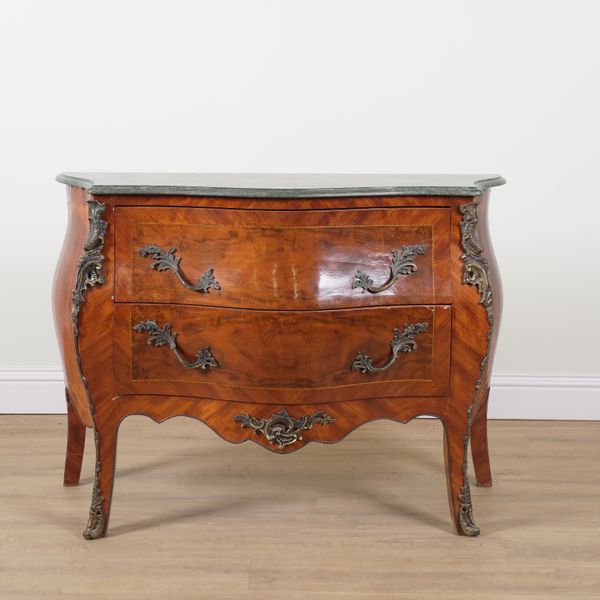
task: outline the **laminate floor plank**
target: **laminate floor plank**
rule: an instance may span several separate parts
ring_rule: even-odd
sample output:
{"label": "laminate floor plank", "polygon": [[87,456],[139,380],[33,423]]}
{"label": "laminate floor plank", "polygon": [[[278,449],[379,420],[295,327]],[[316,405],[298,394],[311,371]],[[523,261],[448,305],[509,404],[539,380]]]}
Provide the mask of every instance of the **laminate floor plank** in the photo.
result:
{"label": "laminate floor plank", "polygon": [[253,444],[229,445],[200,423],[189,419],[173,419],[160,426],[140,416],[127,419],[120,429],[117,471],[109,535],[104,540],[86,541],[81,537],[89,505],[94,464],[93,437],[89,434],[80,487],[62,487],[67,416],[1,415],[0,420],[0,600],[140,599],[285,600],[485,600],[600,599],[600,422],[491,421],[489,431],[494,487],[472,489],[475,517],[483,532],[479,538],[461,538],[452,533],[445,489],[441,425],[435,420],[418,420],[406,425],[378,420],[359,429],[338,445],[313,444],[286,457],[269,453]]}

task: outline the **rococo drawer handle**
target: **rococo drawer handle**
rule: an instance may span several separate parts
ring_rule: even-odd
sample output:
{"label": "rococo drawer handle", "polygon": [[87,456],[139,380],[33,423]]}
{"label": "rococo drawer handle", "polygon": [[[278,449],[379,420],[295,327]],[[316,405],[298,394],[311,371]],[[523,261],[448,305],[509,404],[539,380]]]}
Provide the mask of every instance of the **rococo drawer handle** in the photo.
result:
{"label": "rococo drawer handle", "polygon": [[140,333],[145,331],[149,333],[147,343],[156,347],[167,345],[175,354],[179,361],[184,367],[193,369],[198,368],[205,370],[209,367],[217,367],[219,366],[216,360],[212,355],[209,347],[205,347],[197,352],[195,361],[189,361],[182,355],[177,347],[176,340],[177,333],[171,332],[172,323],[167,323],[161,328],[156,321],[151,320],[147,320],[136,324],[133,328],[136,332]]}
{"label": "rococo drawer handle", "polygon": [[361,371],[362,373],[373,372],[380,372],[389,368],[397,359],[399,352],[411,352],[417,349],[417,344],[413,337],[418,333],[422,333],[426,331],[428,327],[428,323],[404,324],[404,331],[397,328],[393,328],[393,337],[391,343],[392,355],[387,363],[381,367],[375,367],[370,356],[362,352],[358,352],[352,366],[352,371]]}
{"label": "rococo drawer handle", "polygon": [[281,448],[303,439],[301,433],[304,430],[311,429],[314,423],[319,423],[323,425],[332,423],[336,420],[322,411],[315,412],[311,415],[304,415],[298,419],[290,416],[284,408],[267,419],[259,419],[246,413],[242,413],[235,416],[233,420],[240,423],[242,427],[250,427],[258,434],[263,434],[270,444],[275,443]]}
{"label": "rococo drawer handle", "polygon": [[399,275],[407,276],[417,271],[417,266],[414,260],[415,256],[425,254],[426,246],[422,245],[411,245],[409,246],[402,246],[401,250],[393,250],[390,266],[390,276],[388,280],[380,286],[375,286],[372,278],[365,272],[359,270],[355,276],[352,284],[352,288],[362,288],[363,292],[379,293],[386,290],[391,287]]}
{"label": "rococo drawer handle", "polygon": [[197,284],[193,285],[184,279],[179,270],[179,266],[181,258],[175,256],[176,248],[171,248],[167,251],[153,244],[141,247],[138,251],[139,256],[150,256],[155,260],[150,266],[150,268],[159,271],[171,270],[176,276],[185,288],[194,291],[208,293],[210,288],[217,290],[221,289],[220,285],[216,280],[214,276],[214,269],[210,268],[200,276]]}

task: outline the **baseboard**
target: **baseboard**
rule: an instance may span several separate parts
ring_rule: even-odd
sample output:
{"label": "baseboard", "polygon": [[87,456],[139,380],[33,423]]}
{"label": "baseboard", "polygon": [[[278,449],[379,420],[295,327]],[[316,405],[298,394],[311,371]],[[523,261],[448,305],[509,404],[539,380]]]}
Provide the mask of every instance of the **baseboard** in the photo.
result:
{"label": "baseboard", "polygon": [[64,414],[66,410],[63,371],[59,369],[45,369],[33,370],[21,369],[19,370],[0,370],[0,414]]}
{"label": "baseboard", "polygon": [[505,375],[499,374],[492,377],[488,414],[488,418],[509,419],[588,420],[600,420],[600,376],[538,375]]}
{"label": "baseboard", "polygon": [[[490,418],[503,419],[600,420],[600,376],[536,375],[506,375],[498,374],[492,378],[492,387],[488,414]],[[0,370],[0,414],[65,414],[65,407],[63,375],[62,370],[52,369],[24,370]]]}

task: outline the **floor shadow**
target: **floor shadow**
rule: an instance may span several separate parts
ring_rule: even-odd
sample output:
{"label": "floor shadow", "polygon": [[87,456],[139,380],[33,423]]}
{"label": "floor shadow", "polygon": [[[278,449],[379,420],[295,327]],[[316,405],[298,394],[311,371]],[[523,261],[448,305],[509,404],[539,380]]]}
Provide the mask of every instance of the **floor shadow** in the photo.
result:
{"label": "floor shadow", "polygon": [[[401,495],[409,490],[403,490],[401,486],[398,486],[398,499],[378,493],[374,488],[362,485],[354,485],[350,484],[345,487],[345,491],[359,497],[364,499],[386,511],[387,513],[392,512],[416,520],[440,530],[447,531],[451,528],[450,515],[444,515],[446,518],[420,510],[401,501]],[[444,493],[444,490],[440,489],[440,494]]]}
{"label": "floor shadow", "polygon": [[247,508],[250,506],[258,504],[258,500],[243,498],[236,498],[229,496],[222,499],[210,507],[196,508],[192,507],[177,511],[169,512],[162,511],[157,514],[121,525],[115,526],[110,528],[109,533],[111,537],[143,529],[149,529],[165,523],[175,523],[189,519],[194,519],[200,517],[209,517],[212,515],[222,515],[242,507]]}

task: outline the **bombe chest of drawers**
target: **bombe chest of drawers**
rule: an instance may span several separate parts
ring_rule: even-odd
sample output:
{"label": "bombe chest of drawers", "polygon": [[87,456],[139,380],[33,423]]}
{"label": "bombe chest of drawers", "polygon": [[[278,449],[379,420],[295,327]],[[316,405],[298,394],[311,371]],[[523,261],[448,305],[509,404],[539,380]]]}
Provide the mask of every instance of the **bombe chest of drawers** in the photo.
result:
{"label": "bombe chest of drawers", "polygon": [[65,370],[68,423],[65,485],[79,483],[86,427],[95,429],[96,467],[86,539],[102,538],[107,532],[116,460],[118,426],[129,415],[146,415],[158,422],[180,415],[197,418],[231,443],[251,440],[278,454],[292,452],[311,442],[337,442],[365,422],[384,418],[405,422],[424,414],[442,420],[448,495],[452,522],[459,535],[477,536],[467,472],[467,454],[470,441],[477,483],[491,486],[487,441],[487,408],[490,374],[501,309],[500,283],[487,229],[488,188],[505,183],[501,177],[481,175],[302,175],[69,173],[56,178],[68,186],[69,222],[53,290],[55,322]]}

